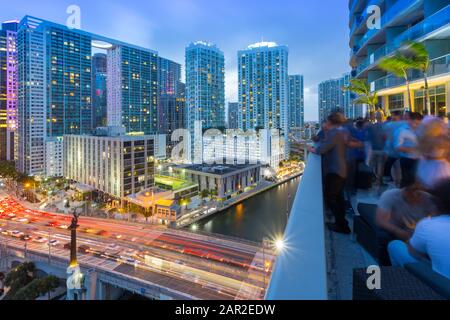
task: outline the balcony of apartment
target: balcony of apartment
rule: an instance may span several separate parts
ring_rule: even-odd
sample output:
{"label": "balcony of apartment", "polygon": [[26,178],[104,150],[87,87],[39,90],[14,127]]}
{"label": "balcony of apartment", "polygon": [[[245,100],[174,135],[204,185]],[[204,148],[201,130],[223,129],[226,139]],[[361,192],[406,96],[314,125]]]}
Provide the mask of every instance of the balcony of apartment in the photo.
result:
{"label": "balcony of apartment", "polygon": [[[414,264],[405,269],[396,267],[381,267],[382,291],[371,291],[365,287],[370,274],[366,273],[368,267],[379,265],[370,253],[370,238],[376,204],[380,193],[360,189],[351,202],[353,214],[347,215],[354,233],[350,235],[332,233],[324,226],[329,218],[324,207],[322,188],[322,165],[321,156],[310,154],[296,195],[285,231],[284,244],[275,264],[266,295],[266,300],[324,300],[379,299],[446,299],[450,299],[450,280],[442,277],[433,278],[436,274],[429,268]],[[367,219],[368,212],[372,214],[371,218]],[[366,219],[371,221],[362,223]],[[354,232],[359,228],[359,233]]]}
{"label": "balcony of apartment", "polygon": [[356,69],[356,77],[365,78],[365,73],[370,70],[376,68],[383,57],[391,55],[399,48],[400,48],[405,41],[416,41],[420,42],[425,40],[442,39],[445,37],[450,37],[450,4],[425,19],[419,23],[408,29],[399,35],[392,41],[383,45],[374,51],[359,63]]}
{"label": "balcony of apartment", "polygon": [[[445,55],[431,60],[429,68],[427,73],[429,84],[431,87],[436,83],[444,83],[450,80],[450,54]],[[404,78],[399,78],[391,74],[390,74],[378,79],[371,83],[371,89],[378,91],[380,95],[391,94],[398,92],[404,91],[405,82],[406,82]],[[423,74],[417,70],[409,72],[410,85],[412,90],[418,89],[424,86]]]}
{"label": "balcony of apartment", "polygon": [[351,16],[357,12],[361,12],[366,6],[366,4],[367,0],[350,0],[349,3],[349,10]]}
{"label": "balcony of apartment", "polygon": [[374,45],[386,43],[386,29],[392,27],[407,26],[412,24],[423,17],[423,4],[424,0],[399,0],[390,7],[386,8],[381,17],[381,29],[367,29],[364,22],[365,20],[361,22],[365,31],[364,35],[360,38],[356,37],[356,33],[352,34],[350,41],[350,45],[352,49],[351,56],[351,64],[356,64],[357,57],[362,57],[367,55],[368,47],[370,45]]}

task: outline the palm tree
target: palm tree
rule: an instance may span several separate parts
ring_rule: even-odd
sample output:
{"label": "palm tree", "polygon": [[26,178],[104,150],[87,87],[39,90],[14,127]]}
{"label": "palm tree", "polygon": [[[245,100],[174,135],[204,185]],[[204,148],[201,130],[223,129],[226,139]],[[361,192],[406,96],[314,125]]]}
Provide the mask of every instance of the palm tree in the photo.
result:
{"label": "palm tree", "polygon": [[391,73],[398,77],[404,78],[407,87],[407,91],[409,108],[412,109],[412,103],[410,87],[410,81],[408,72],[410,69],[414,69],[414,65],[412,64],[411,60],[398,51],[394,56],[386,57],[381,60],[379,64],[379,67],[386,71]]}
{"label": "palm tree", "polygon": [[430,59],[428,51],[424,44],[418,42],[408,41],[404,43],[405,47],[405,56],[409,58],[409,63],[413,69],[417,69],[423,73],[425,86],[424,85],[425,93],[425,112],[428,116],[431,110],[431,106],[430,102],[429,93],[428,78],[427,74],[429,67],[430,63]]}
{"label": "palm tree", "polygon": [[350,85],[342,87],[344,91],[345,90],[350,91],[358,95],[358,98],[354,100],[354,103],[361,104],[365,104],[369,106],[369,112],[372,112],[376,110],[378,103],[378,96],[376,91],[371,92],[369,85],[365,79],[350,79]]}

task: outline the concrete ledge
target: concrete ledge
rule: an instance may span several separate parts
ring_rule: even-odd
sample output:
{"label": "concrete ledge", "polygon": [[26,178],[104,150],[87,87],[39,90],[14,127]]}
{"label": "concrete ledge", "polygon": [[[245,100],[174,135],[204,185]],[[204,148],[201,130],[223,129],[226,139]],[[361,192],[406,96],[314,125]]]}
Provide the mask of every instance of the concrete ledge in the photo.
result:
{"label": "concrete ledge", "polygon": [[266,300],[328,300],[327,285],[327,273],[325,239],[322,182],[321,157],[310,153],[308,161],[293,204],[284,237],[285,245],[276,262],[266,295]]}

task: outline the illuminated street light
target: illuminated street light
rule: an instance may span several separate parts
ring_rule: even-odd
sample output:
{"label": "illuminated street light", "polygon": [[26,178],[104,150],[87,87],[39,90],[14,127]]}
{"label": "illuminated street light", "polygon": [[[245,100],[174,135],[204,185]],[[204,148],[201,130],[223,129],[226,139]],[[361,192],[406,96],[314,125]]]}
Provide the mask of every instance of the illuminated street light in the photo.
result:
{"label": "illuminated street light", "polygon": [[196,231],[198,228],[196,224],[193,224],[191,228],[192,228],[193,231]]}
{"label": "illuminated street light", "polygon": [[275,247],[279,252],[283,250],[285,246],[284,240],[282,239],[277,239],[275,242]]}

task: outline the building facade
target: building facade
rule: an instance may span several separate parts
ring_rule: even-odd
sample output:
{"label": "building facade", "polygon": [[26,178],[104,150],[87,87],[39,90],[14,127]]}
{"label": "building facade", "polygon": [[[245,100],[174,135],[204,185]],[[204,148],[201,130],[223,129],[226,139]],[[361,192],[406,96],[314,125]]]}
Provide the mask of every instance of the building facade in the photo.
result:
{"label": "building facade", "polygon": [[137,193],[154,186],[154,167],[155,137],[146,135],[142,136],[135,136],[121,135],[117,136],[73,135],[66,135],[64,138],[64,176],[70,179],[90,186],[104,193],[121,200],[128,195]]}
{"label": "building facade", "polygon": [[107,55],[104,53],[95,53],[92,58],[92,85],[91,83],[92,93],[92,128],[102,127],[107,125]]}
{"label": "building facade", "polygon": [[185,87],[181,80],[181,65],[165,58],[158,57],[158,85],[159,89],[158,108],[158,133],[163,134],[171,135],[173,131],[180,128],[184,128],[184,107],[183,103],[185,99]]}
{"label": "building facade", "polygon": [[356,106],[352,103],[355,96],[349,91],[342,88],[350,84],[350,73],[343,75],[341,78],[331,79],[320,83],[318,87],[318,98],[319,120],[320,122],[324,121],[331,112],[335,111],[339,111],[345,114],[347,118],[355,118],[363,116],[362,106]]}
{"label": "building facade", "polygon": [[124,126],[127,132],[141,132],[145,134],[154,134],[158,131],[157,118],[158,83],[157,63],[158,57],[156,52],[151,50],[143,49],[124,44],[117,44],[108,50],[107,71],[107,103],[108,107],[107,118],[107,122],[109,126]]}
{"label": "building facade", "polygon": [[239,109],[239,125],[240,129],[244,130],[264,128],[269,130],[274,129],[280,130],[285,141],[283,153],[285,157],[288,157],[289,151],[288,143],[289,125],[289,98],[288,93],[289,89],[288,72],[288,48],[285,46],[280,46],[272,42],[261,42],[249,46],[246,50],[242,50],[238,52]]}
{"label": "building facade", "polygon": [[300,128],[304,126],[304,80],[302,75],[290,75],[289,78],[289,128]]}
{"label": "building facade", "polygon": [[[152,134],[157,132],[158,71],[158,52],[76,29],[70,29],[62,25],[32,17],[26,16],[20,22],[17,35],[17,81],[18,85],[17,114],[18,128],[17,132],[18,158],[16,163],[18,171],[31,175],[51,175],[46,170],[54,165],[51,155],[47,155],[46,150],[54,150],[55,141],[59,142],[64,135],[79,134],[91,134],[96,127],[106,123],[112,126],[123,126],[128,133]],[[93,48],[100,49],[107,53],[92,55]]]}
{"label": "building facade", "polygon": [[[225,84],[224,61],[224,54],[216,45],[209,43],[199,41],[191,44],[186,47],[185,57],[186,87],[186,124],[192,138],[195,131],[196,121],[201,123],[202,129],[217,128],[225,128]],[[194,160],[195,154],[201,154],[201,151],[195,149],[195,140],[191,139],[190,158]]]}
{"label": "building facade", "polygon": [[253,165],[197,165],[179,166],[174,168],[175,173],[184,179],[197,183],[200,191],[207,190],[216,194],[214,195],[220,199],[229,199],[232,195],[246,191],[246,189],[255,185],[261,180],[261,165],[257,164]]}
{"label": "building facade", "polygon": [[239,127],[238,117],[239,107],[239,103],[237,102],[229,102],[228,105],[228,111],[227,128],[232,129],[238,129]]}
{"label": "building facade", "polygon": [[16,46],[18,21],[9,21],[2,24],[0,32],[0,160],[6,160],[10,161],[14,160],[17,155],[16,143],[14,142],[17,125],[17,74],[16,70],[17,64],[17,55]]}
{"label": "building facade", "polygon": [[[410,110],[425,113],[425,106],[424,81],[422,72],[415,70],[409,71],[411,106],[409,102],[405,79],[396,77],[386,72],[379,67],[379,63],[384,57],[393,55],[396,50],[402,47],[406,39],[425,44],[429,54],[430,62],[427,73],[430,90],[430,114],[443,116],[449,112],[450,94],[450,4],[448,0],[381,1],[351,0],[349,4],[350,45],[351,51],[350,65],[352,69],[352,76],[359,79],[367,79],[371,89],[378,92],[381,105],[387,113],[396,110]],[[381,12],[381,19],[380,28],[369,28],[367,21],[371,14],[367,7],[373,4],[379,5]]]}

